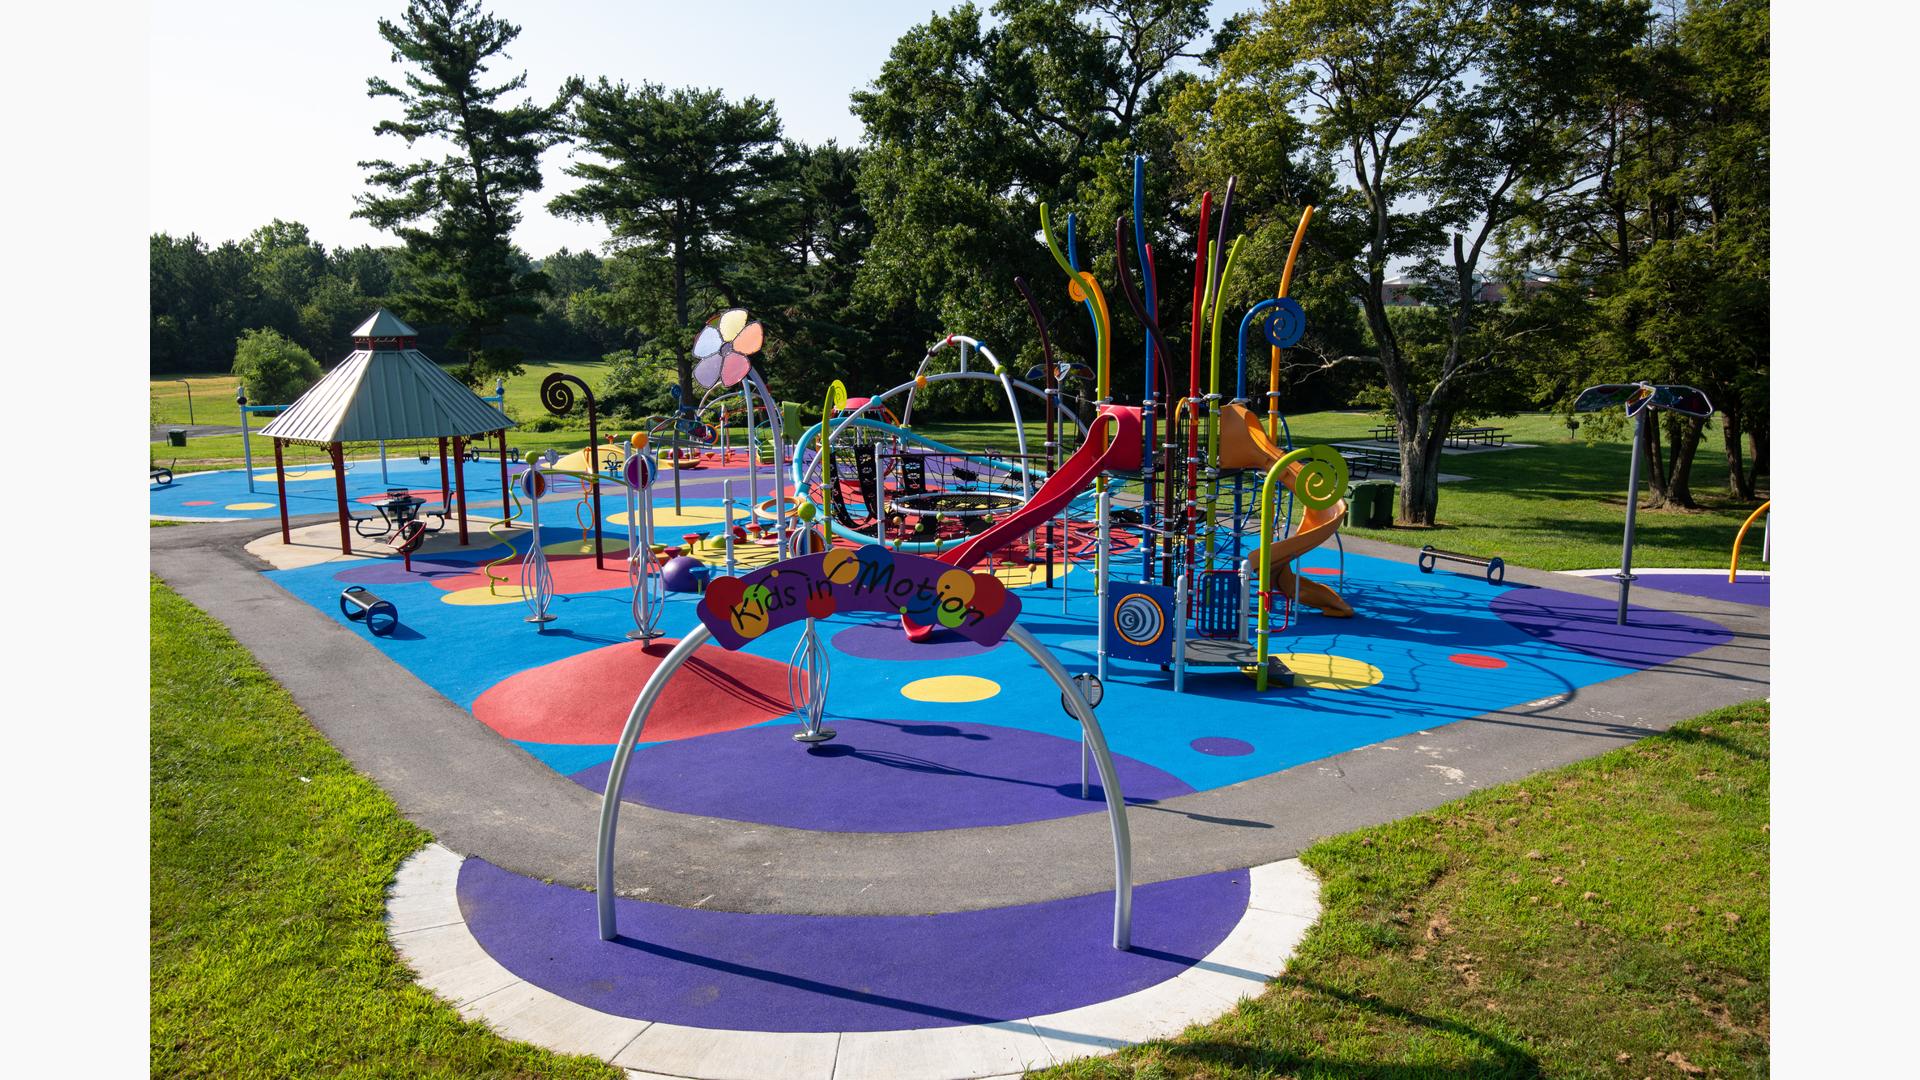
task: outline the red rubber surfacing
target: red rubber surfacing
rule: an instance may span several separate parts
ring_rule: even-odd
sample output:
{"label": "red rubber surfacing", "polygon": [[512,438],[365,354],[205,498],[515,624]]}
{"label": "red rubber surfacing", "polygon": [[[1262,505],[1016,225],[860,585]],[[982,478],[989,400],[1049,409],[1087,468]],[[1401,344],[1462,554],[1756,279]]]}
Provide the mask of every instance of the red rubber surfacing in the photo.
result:
{"label": "red rubber surfacing", "polygon": [[[615,644],[511,676],[483,692],[473,705],[473,715],[505,738],[553,744],[603,745],[617,742],[628,715],[645,682],[677,642],[667,637],[647,645],[637,642]],[[787,665],[748,654],[708,649],[699,651],[675,672],[646,721],[642,742],[671,741],[747,727],[791,713],[787,695]]]}
{"label": "red rubber surfacing", "polygon": [[1449,656],[1450,660],[1457,664],[1468,667],[1492,670],[1501,669],[1508,666],[1506,661],[1499,658],[1482,654],[1468,653],[1457,653]]}

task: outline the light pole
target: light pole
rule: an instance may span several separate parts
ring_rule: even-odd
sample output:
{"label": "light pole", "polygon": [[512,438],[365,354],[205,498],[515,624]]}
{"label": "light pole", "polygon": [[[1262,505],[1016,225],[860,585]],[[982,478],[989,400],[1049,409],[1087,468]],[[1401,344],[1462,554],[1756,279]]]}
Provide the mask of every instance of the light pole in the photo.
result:
{"label": "light pole", "polygon": [[192,393],[190,381],[184,379],[173,379],[172,381],[179,381],[186,389],[189,408],[189,425],[195,425]]}

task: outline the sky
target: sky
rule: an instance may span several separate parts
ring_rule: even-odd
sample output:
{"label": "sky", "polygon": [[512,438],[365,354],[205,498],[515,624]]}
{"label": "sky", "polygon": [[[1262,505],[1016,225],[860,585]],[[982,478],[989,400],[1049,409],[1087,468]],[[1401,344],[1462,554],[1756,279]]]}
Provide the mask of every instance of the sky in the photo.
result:
{"label": "sky", "polygon": [[[320,5],[280,1],[191,0],[152,7],[149,58],[150,231],[197,235],[212,244],[239,238],[275,218],[305,222],[314,238],[330,247],[393,243],[393,238],[350,216],[365,185],[361,159],[408,157],[402,139],[373,135],[376,122],[399,115],[397,101],[366,97],[366,79],[378,73],[398,84],[400,71],[375,26],[380,17],[398,19],[405,0],[334,0]],[[861,131],[848,96],[874,79],[898,36],[955,0],[820,0],[816,2],[733,0],[721,3],[591,0],[491,0],[489,11],[523,28],[489,81],[526,71],[528,96],[549,101],[568,76],[721,88],[731,99],[752,95],[774,100],[788,137],[808,142],[858,143]],[[567,248],[597,248],[607,234],[597,223],[564,221],[546,212],[545,202],[575,183],[562,172],[570,150],[557,146],[543,158],[546,188],[523,201],[516,243],[536,258]],[[1221,0],[1214,5],[1215,25],[1227,13],[1257,6],[1250,0]]]}

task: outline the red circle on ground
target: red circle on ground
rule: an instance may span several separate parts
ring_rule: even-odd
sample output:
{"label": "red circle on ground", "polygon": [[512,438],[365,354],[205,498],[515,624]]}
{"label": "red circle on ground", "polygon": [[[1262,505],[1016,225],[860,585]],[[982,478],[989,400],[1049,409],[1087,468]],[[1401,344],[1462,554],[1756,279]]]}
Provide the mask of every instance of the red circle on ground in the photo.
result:
{"label": "red circle on ground", "polygon": [[1299,572],[1312,575],[1335,576],[1339,574],[1340,570],[1336,568],[1324,567],[1302,567]]}
{"label": "red circle on ground", "polygon": [[1466,653],[1457,653],[1448,657],[1452,662],[1468,667],[1484,669],[1501,669],[1507,667],[1507,662],[1500,658],[1482,654]]}
{"label": "red circle on ground", "polygon": [[211,500],[192,500],[183,502],[183,506],[207,506],[213,504]]}
{"label": "red circle on ground", "polygon": [[[615,644],[516,674],[492,686],[473,703],[474,716],[506,738],[552,744],[593,745],[616,743],[634,702],[648,678],[677,642],[665,637],[644,646],[640,641]],[[642,742],[672,741],[747,727],[790,714],[786,664],[748,654],[712,649],[699,651],[672,676],[646,721]]]}

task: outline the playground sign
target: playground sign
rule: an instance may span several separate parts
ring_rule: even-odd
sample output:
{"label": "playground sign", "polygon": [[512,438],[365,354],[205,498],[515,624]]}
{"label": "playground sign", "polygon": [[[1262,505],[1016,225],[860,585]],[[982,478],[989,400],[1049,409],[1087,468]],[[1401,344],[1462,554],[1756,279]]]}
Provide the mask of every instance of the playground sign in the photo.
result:
{"label": "playground sign", "polygon": [[1021,602],[992,574],[973,574],[932,558],[886,550],[875,545],[854,550],[836,549],[797,556],[739,577],[722,577],[709,582],[696,614],[722,647],[735,651],[763,634],[800,620],[824,618],[837,613],[869,611],[903,616],[917,624],[950,628],[979,645],[996,645],[1018,617]]}

